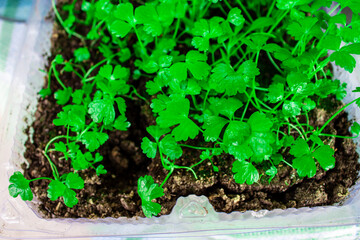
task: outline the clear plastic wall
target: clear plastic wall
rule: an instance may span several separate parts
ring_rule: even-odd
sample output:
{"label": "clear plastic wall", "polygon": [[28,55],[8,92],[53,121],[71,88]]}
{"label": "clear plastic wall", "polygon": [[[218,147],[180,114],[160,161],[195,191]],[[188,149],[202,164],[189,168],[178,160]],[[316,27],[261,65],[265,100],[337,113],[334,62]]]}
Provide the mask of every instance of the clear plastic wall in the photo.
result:
{"label": "clear plastic wall", "polygon": [[[0,195],[0,238],[9,239],[106,239],[113,239],[117,237],[167,238],[204,237],[211,239],[250,239],[254,238],[271,239],[312,239],[354,239],[359,238],[360,210],[360,203],[359,182],[350,191],[349,196],[341,206],[332,206],[268,211],[268,210],[240,212],[234,212],[230,214],[215,212],[205,196],[191,196],[179,198],[175,207],[170,215],[150,219],[136,218],[110,218],[94,220],[84,219],[43,219],[37,212],[37,201],[25,202],[19,198],[15,199],[9,196],[7,188],[9,184],[8,180],[14,171],[21,170],[20,166],[25,160],[23,156],[25,142],[27,137],[24,130],[28,124],[32,122],[37,100],[37,92],[42,88],[44,76],[39,70],[43,68],[45,61],[43,56],[50,48],[50,36],[52,29],[52,22],[44,20],[51,7],[50,0],[37,0],[33,6],[32,15],[28,24],[24,43],[21,50],[6,99],[6,107],[3,115],[0,119],[0,165]],[[356,86],[360,86],[360,68],[358,65],[353,74],[348,74],[335,66],[335,77],[348,83],[348,89],[352,89]],[[360,113],[358,108],[348,108],[350,120],[360,119]],[[348,102],[360,95],[350,92],[344,102]]]}

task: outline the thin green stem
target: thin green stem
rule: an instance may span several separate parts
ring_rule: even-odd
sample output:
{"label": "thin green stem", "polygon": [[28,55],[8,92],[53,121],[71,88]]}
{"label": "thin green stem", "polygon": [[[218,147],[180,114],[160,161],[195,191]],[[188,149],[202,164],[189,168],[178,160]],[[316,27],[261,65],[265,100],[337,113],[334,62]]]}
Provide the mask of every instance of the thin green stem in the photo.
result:
{"label": "thin green stem", "polygon": [[270,33],[268,34],[272,33],[272,32],[278,25],[288,13],[290,10],[286,10],[279,18],[278,17],[276,23],[273,25],[272,26],[268,32],[266,33]]}
{"label": "thin green stem", "polygon": [[59,76],[59,74],[57,70],[55,68],[55,64],[53,64],[52,63],[51,68],[53,68],[53,70],[55,78],[59,84],[60,84],[63,89],[66,89],[66,87],[62,81],[61,80]]}
{"label": "thin green stem", "polygon": [[30,179],[29,182],[31,182],[39,180],[48,180],[52,181],[55,180],[47,177],[38,177],[40,178]]}
{"label": "thin green stem", "polygon": [[99,62],[93,66],[88,70],[84,76],[82,81],[85,82],[87,81],[88,77],[92,72],[93,71],[98,67],[104,63],[111,60],[113,58],[119,54],[121,53],[119,52],[115,54],[114,54],[107,58]]}
{"label": "thin green stem", "polygon": [[359,136],[344,136],[329,134],[324,133],[320,133],[320,134],[317,135],[319,136],[332,137],[346,139],[354,139],[358,137]]}
{"label": "thin green stem", "polygon": [[[162,152],[161,148],[160,147],[158,148],[161,161],[162,165],[164,168],[165,169],[169,171],[174,168],[171,168],[173,167],[168,166],[165,162]],[[157,145],[159,145],[159,141],[157,139],[156,141]]]}
{"label": "thin green stem", "polygon": [[329,57],[327,58],[323,61],[322,62],[312,73],[311,72],[309,76],[308,74],[308,78],[311,79],[313,77],[314,77],[315,74],[318,74],[316,73],[320,71],[330,62],[330,58]]}
{"label": "thin green stem", "polygon": [[173,35],[173,39],[177,39],[176,38],[180,25],[180,20],[178,17],[176,24],[175,30]]}
{"label": "thin green stem", "polygon": [[133,90],[129,96],[125,95],[125,97],[130,97],[128,98],[133,99],[132,96],[132,94],[134,94],[140,99],[144,101],[145,101],[146,104],[149,104],[148,100],[144,97],[139,94],[136,89],[132,84],[131,87]]}
{"label": "thin green stem", "polygon": [[147,55],[147,53],[146,49],[143,44],[141,38],[140,38],[137,30],[135,26],[133,28],[136,35],[138,39],[138,41],[140,45],[141,48],[146,55]]}
{"label": "thin green stem", "polygon": [[254,21],[251,16],[247,10],[247,8],[242,4],[241,0],[236,0],[236,1],[239,5],[241,9],[245,14],[247,16],[251,23]]}
{"label": "thin green stem", "polygon": [[205,109],[207,100],[210,90],[209,88],[206,93],[205,97],[203,101],[203,112]]}
{"label": "thin green stem", "polygon": [[284,160],[280,160],[283,162],[287,165],[291,167],[292,168],[294,168],[291,164]]}
{"label": "thin green stem", "polygon": [[340,109],[325,122],[323,126],[319,129],[318,134],[320,134],[329,123],[340,113],[344,110],[350,105],[354,103],[360,99],[360,98],[356,98],[358,99],[355,99],[349,103],[344,106]]}
{"label": "thin green stem", "polygon": [[160,186],[162,188],[166,182],[172,174],[174,170],[174,168],[171,168],[165,179],[163,181]]}
{"label": "thin green stem", "polygon": [[303,125],[305,124],[300,124],[297,118],[295,117],[293,117],[293,118],[296,123],[300,128],[300,129],[302,132],[305,138],[305,140],[307,140],[307,136],[305,131],[302,125]]}
{"label": "thin green stem", "polygon": [[269,52],[267,50],[266,52],[268,57],[270,61],[273,65],[281,74],[282,75],[284,75],[284,73],[276,63]]}
{"label": "thin green stem", "polygon": [[43,152],[44,155],[47,159],[49,163],[53,173],[54,178],[57,180],[59,178],[59,174],[55,164],[53,163],[51,159],[48,155],[47,153],[50,146],[53,142],[59,139],[66,138],[66,139],[70,138],[72,138],[66,135],[60,135],[53,138],[49,141],[45,147],[44,151]]}
{"label": "thin green stem", "polygon": [[173,167],[176,169],[185,169],[191,171],[195,178],[196,179],[198,179],[197,175],[194,170],[189,167],[184,166],[180,166],[174,165]]}
{"label": "thin green stem", "polygon": [[301,137],[305,140],[307,140],[306,136],[304,136],[301,130],[296,126],[289,122],[287,122],[287,124],[298,132]]}
{"label": "thin green stem", "polygon": [[[330,15],[342,4],[338,3],[333,9],[328,12],[329,16]],[[339,12],[341,12],[340,10]]]}
{"label": "thin green stem", "polygon": [[285,96],[286,97],[282,99],[272,110],[273,113],[282,105],[284,101],[290,97],[293,93],[291,91],[289,94]]}
{"label": "thin green stem", "polygon": [[185,147],[193,149],[202,150],[206,150],[217,149],[215,148],[202,147],[198,147],[185,144],[179,144],[180,145],[178,146]]}
{"label": "thin green stem", "polygon": [[227,0],[224,0],[225,3],[227,7],[228,7],[231,11],[232,7]]}
{"label": "thin green stem", "polygon": [[203,16],[204,16],[211,5],[211,1],[209,1],[206,6],[201,12],[199,15],[199,19],[203,18]]}
{"label": "thin green stem", "polygon": [[269,17],[271,14],[274,8],[275,4],[277,1],[273,0],[273,1],[267,13],[266,17]]}
{"label": "thin green stem", "polygon": [[70,36],[72,35],[78,38],[82,41],[84,42],[85,38],[85,37],[70,29],[65,25],[63,20],[58,11],[56,5],[55,0],[52,0],[52,5],[55,15],[57,18],[59,22],[65,30]]}

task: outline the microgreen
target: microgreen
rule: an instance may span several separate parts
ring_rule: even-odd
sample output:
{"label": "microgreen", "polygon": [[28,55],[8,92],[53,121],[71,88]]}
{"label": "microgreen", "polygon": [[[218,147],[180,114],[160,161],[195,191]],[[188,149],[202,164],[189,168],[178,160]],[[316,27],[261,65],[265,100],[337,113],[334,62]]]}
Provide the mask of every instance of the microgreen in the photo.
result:
{"label": "microgreen", "polygon": [[[52,1],[55,14],[59,23],[71,38],[77,38],[81,43],[71,56],[55,55],[49,66],[47,74],[48,85],[38,93],[43,99],[52,96],[61,108],[52,124],[66,133],[51,138],[43,150],[53,173],[53,178],[40,177],[28,180],[18,171],[10,177],[9,194],[14,197],[19,195],[24,200],[32,200],[30,182],[37,180],[48,181],[48,197],[52,200],[62,199],[67,206],[71,207],[78,203],[74,189],[83,189],[84,182],[79,171],[91,168],[97,175],[108,174],[101,161],[105,161],[99,152],[103,145],[108,141],[111,131],[127,131],[131,124],[126,117],[128,113],[127,101],[149,106],[154,118],[151,126],[147,126],[140,147],[144,157],[151,158],[161,164],[167,174],[160,184],[154,183],[162,180],[146,175],[138,179],[138,193],[141,199],[142,209],[146,217],[155,216],[161,212],[161,205],[155,201],[164,195],[164,186],[173,173],[179,169],[190,171],[196,180],[198,167],[205,162],[211,166],[208,174],[216,174],[223,170],[217,164],[219,159],[227,165],[232,165],[233,180],[239,184],[254,184],[264,178],[270,184],[284,165],[295,170],[298,178],[315,176],[319,168],[327,171],[335,166],[335,148],[327,143],[330,138],[354,138],[360,135],[360,125],[355,121],[350,131],[354,136],[340,136],[325,132],[330,122],[342,111],[352,104],[360,104],[360,100],[356,99],[340,108],[321,126],[311,126],[309,119],[315,116],[314,109],[321,109],[323,100],[331,97],[341,101],[346,95],[347,86],[338,80],[332,80],[327,65],[332,62],[349,72],[353,71],[356,65],[355,55],[360,55],[360,30],[359,4],[352,1],[338,0],[336,6],[325,12],[322,8],[330,8],[332,1],[295,0],[219,1],[215,0],[171,1],[156,0],[137,6],[131,3],[102,0],[94,1],[82,1],[81,8],[77,9],[76,0],[64,5],[60,12]],[[60,175],[49,151],[71,163],[71,172]],[[188,166],[178,165],[183,155],[184,148],[189,148],[198,158],[192,159]],[[71,73],[78,82],[77,87],[65,84],[65,73]],[[348,6],[354,13],[349,23],[341,10]],[[96,63],[90,59],[98,53],[100,57]],[[82,28],[88,29],[85,36],[79,33]],[[81,13],[82,19],[77,18],[77,13]],[[360,92],[359,87],[353,92]]]}

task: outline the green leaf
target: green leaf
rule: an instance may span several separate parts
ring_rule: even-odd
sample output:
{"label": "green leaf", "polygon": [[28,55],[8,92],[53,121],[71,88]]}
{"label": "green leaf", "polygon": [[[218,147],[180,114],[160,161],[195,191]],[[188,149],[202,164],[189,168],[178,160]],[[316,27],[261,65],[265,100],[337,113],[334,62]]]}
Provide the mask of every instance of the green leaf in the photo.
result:
{"label": "green leaf", "polygon": [[216,91],[220,93],[226,92],[225,93],[225,95],[231,96],[235,95],[239,92],[240,93],[244,93],[246,89],[246,83],[243,75],[240,74],[235,72],[229,65],[222,63],[216,65],[214,69],[212,70],[212,74],[210,78],[210,87]]}
{"label": "green leaf", "polygon": [[70,61],[65,63],[63,70],[63,71],[68,72],[73,72],[74,70],[73,66],[71,61],[72,61],[71,59]]}
{"label": "green leaf", "polygon": [[274,134],[270,131],[273,124],[270,118],[269,118],[264,114],[259,112],[255,112],[249,117],[248,123],[251,129],[251,134],[247,140],[248,143],[252,150],[253,154],[251,160],[259,163],[263,161],[264,159],[268,159],[271,155],[273,151],[272,145],[275,141]]}
{"label": "green leaf", "polygon": [[54,125],[57,126],[70,126],[72,131],[78,132],[82,130],[85,126],[85,115],[86,113],[84,107],[79,105],[68,105],[64,107],[63,106],[63,111],[57,114],[58,118],[53,120]]}
{"label": "green leaf", "polygon": [[58,199],[60,197],[64,195],[64,192],[67,187],[61,182],[57,180],[52,180],[48,186],[47,194],[50,199],[50,200],[54,201]]}
{"label": "green leaf", "polygon": [[92,152],[99,148],[99,147],[107,141],[109,137],[108,134],[100,132],[88,131],[82,135],[81,139],[80,139],[81,141],[90,152]]}
{"label": "green leaf", "polygon": [[120,3],[113,12],[115,18],[119,19],[120,20],[115,20],[110,26],[110,32],[117,37],[119,37],[124,38],[137,23],[137,22],[133,15],[133,5],[130,3]]}
{"label": "green leaf", "polygon": [[264,114],[259,112],[254,112],[250,117],[248,121],[248,123],[251,127],[252,131],[256,131],[261,132],[269,131],[273,125],[272,121]]}
{"label": "green leaf", "polygon": [[170,126],[178,125],[171,131],[174,136],[176,141],[180,141],[182,140],[186,141],[189,137],[192,139],[196,137],[199,132],[199,128],[193,121],[188,118],[190,106],[190,101],[187,99],[175,99],[168,103],[165,110],[160,112],[159,116],[156,120],[160,127],[165,128],[172,127]]}
{"label": "green leaf", "polygon": [[197,36],[199,37],[194,37],[191,43],[192,45],[200,51],[208,51],[209,47],[209,39],[214,38],[216,38],[222,35],[223,33],[220,23],[223,19],[216,17],[214,17],[209,20],[203,19],[201,19],[194,23],[194,27],[192,30],[193,35]]}
{"label": "green leaf", "polygon": [[145,216],[149,218],[153,217],[151,216],[155,216],[161,211],[161,207],[160,204],[152,202],[152,200],[163,196],[164,194],[164,190],[156,184],[151,176],[145,175],[144,177],[140,177],[138,180],[138,193],[141,199],[142,203],[142,208]]}
{"label": "green leaf", "polygon": [[237,160],[233,162],[232,171],[234,174],[234,178],[236,183],[242,184],[246,182],[246,184],[250,185],[258,181],[259,179],[259,174],[256,168],[250,163],[246,161],[241,161]]}
{"label": "green leaf", "polygon": [[341,52],[345,52],[346,53],[359,55],[360,53],[360,43],[356,43],[348,45],[342,47],[340,50]]}
{"label": "green leaf", "polygon": [[328,145],[323,145],[318,148],[313,152],[313,156],[319,163],[322,168],[326,171],[330,169],[334,168],[335,164],[335,158],[333,157],[334,153],[334,150]]}
{"label": "green leaf", "polygon": [[158,5],[156,10],[154,6],[150,5],[141,5],[135,9],[135,17],[137,21],[138,24],[143,24],[144,26],[144,31],[154,37],[159,36],[163,33],[163,28],[166,27],[170,26],[173,21],[174,17],[174,12],[170,11],[166,11],[162,5]]}
{"label": "green leaf", "polygon": [[258,18],[250,25],[250,29],[248,30],[253,30],[262,29],[270,26],[274,24],[275,23],[273,18],[267,17],[260,17]]}
{"label": "green leaf", "polygon": [[341,42],[341,37],[335,35],[329,34],[323,38],[323,40],[316,46],[321,49],[336,50],[334,51],[339,50]]}
{"label": "green leaf", "polygon": [[270,176],[269,181],[268,179],[269,185],[270,183],[275,176],[276,176],[277,172],[277,168],[273,166],[272,166],[264,173],[269,176]]}
{"label": "green leaf", "polygon": [[305,140],[301,138],[298,138],[293,145],[290,150],[290,154],[296,157],[299,157],[310,153],[309,147]]}
{"label": "green leaf", "polygon": [[318,144],[320,146],[324,145],[323,141],[321,139],[318,135],[314,134],[313,133],[310,137],[311,141],[314,143]]}
{"label": "green leaf", "polygon": [[71,94],[71,95],[73,103],[76,104],[80,105],[83,102],[84,90],[80,89],[76,90]]}
{"label": "green leaf", "polygon": [[55,151],[64,152],[62,153],[67,153],[67,148],[65,144],[63,144],[65,143],[61,141],[57,143],[54,143],[54,147]]}
{"label": "green leaf", "polygon": [[57,101],[55,102],[60,105],[64,105],[68,102],[70,98],[72,93],[72,88],[70,87],[68,87],[62,90],[58,90],[54,93],[54,97]]}
{"label": "green leaf", "polygon": [[313,177],[316,173],[316,167],[314,159],[309,155],[304,155],[294,159],[292,164],[295,169],[296,169],[299,176],[302,177],[308,176],[309,178]]}
{"label": "green leaf", "polygon": [[345,84],[340,85],[340,81],[338,80],[324,79],[318,79],[315,84],[315,94],[322,98],[327,98],[330,94],[334,94],[338,100],[341,100],[345,95],[346,97],[346,84],[344,85]]}
{"label": "green leaf", "polygon": [[43,88],[45,89],[41,89],[38,94],[43,98],[44,98],[51,95],[52,93],[51,89],[49,88]]}
{"label": "green leaf", "polygon": [[311,35],[312,31],[311,31],[313,27],[314,27],[318,20],[317,18],[310,17],[306,17],[302,19],[298,22],[296,21],[292,22],[287,28],[288,34],[292,36],[298,41],[304,36]]}
{"label": "green leaf", "polygon": [[103,99],[100,99],[92,101],[89,105],[88,112],[91,116],[94,122],[99,123],[103,121],[105,125],[109,125],[112,124],[115,118],[114,100],[109,97],[109,96],[105,95]]}
{"label": "green leaf", "polygon": [[330,61],[335,61],[335,64],[343,68],[347,71],[351,73],[352,73],[356,65],[356,61],[354,57],[349,54],[350,53],[339,51],[335,51],[337,52],[333,52],[330,56]]}
{"label": "green leaf", "polygon": [[157,152],[157,148],[158,144],[155,142],[150,141],[149,138],[145,137],[142,140],[141,146],[141,150],[142,148],[144,155],[145,153],[148,158],[155,158]]}
{"label": "green leaf", "polygon": [[162,153],[166,155],[172,160],[173,160],[177,159],[181,157],[183,152],[181,148],[177,143],[174,138],[170,135],[166,135],[160,142],[159,145],[160,150],[161,148]]}
{"label": "green leaf", "polygon": [[59,55],[56,55],[53,61],[55,64],[62,64],[64,61],[64,59],[62,55],[58,54]]}
{"label": "green leaf", "polygon": [[237,72],[242,74],[248,78],[253,78],[259,75],[260,75],[259,69],[257,68],[257,64],[251,60],[246,60],[248,61],[244,61],[240,66]]}
{"label": "green leaf", "polygon": [[178,62],[174,64],[170,67],[170,72],[172,77],[180,81],[183,81],[187,79],[187,69],[191,72],[195,79],[200,80],[208,76],[210,70],[210,66],[206,63],[207,58],[206,55],[202,54],[201,53],[197,51],[192,50],[187,53],[185,63],[183,62]]}
{"label": "green leaf", "polygon": [[182,81],[183,81],[187,79],[187,66],[186,64],[182,62],[180,62],[173,64],[170,68],[170,72],[172,76],[175,80]]}
{"label": "green leaf", "polygon": [[250,136],[251,132],[249,124],[243,122],[237,121],[231,121],[226,129],[224,133],[223,142],[226,145],[232,145],[237,146],[241,144],[245,141],[246,138]]}
{"label": "green leaf", "polygon": [[84,181],[77,173],[73,173],[71,172],[67,174],[65,184],[68,188],[77,189],[83,189],[84,187]]}
{"label": "green leaf", "polygon": [[106,168],[105,170],[104,167],[104,166],[100,164],[96,169],[96,173],[98,176],[102,174],[106,174],[107,172]]}
{"label": "green leaf", "polygon": [[283,105],[282,112],[287,116],[295,116],[293,117],[300,115],[301,111],[301,103],[297,101],[292,101],[286,100]]}
{"label": "green leaf", "polygon": [[109,26],[111,34],[112,34],[116,37],[119,37],[124,38],[129,33],[132,28],[132,26],[130,24],[120,20],[116,20]]}
{"label": "green leaf", "polygon": [[113,4],[107,0],[100,0],[95,3],[95,16],[99,19],[103,19],[107,18],[110,14],[113,8]]}
{"label": "green leaf", "polygon": [[90,59],[90,53],[88,49],[89,48],[83,47],[81,48],[79,48],[74,51],[75,61],[76,62],[82,62],[86,60]]}
{"label": "green leaf", "polygon": [[166,107],[167,103],[171,101],[171,100],[167,95],[163,95],[161,94],[156,97],[158,98],[153,99],[151,104],[150,106],[153,110],[154,113],[157,113],[164,110]]}
{"label": "green leaf", "polygon": [[[290,150],[290,154],[295,156],[295,159],[293,161],[293,166],[297,171],[299,176],[302,177],[308,176],[309,178],[313,177],[316,173],[316,167],[315,162],[310,152],[309,146],[308,145],[304,139],[300,138],[298,138],[293,145]],[[321,154],[325,153],[325,154],[329,153],[329,152],[326,146],[325,148],[320,147],[319,150],[320,149],[318,153],[315,154],[316,151],[313,153],[320,159],[319,164],[321,160],[325,166],[327,167],[331,166],[328,164],[333,160],[329,159],[322,159],[322,157],[318,155]]]}
{"label": "green leaf", "polygon": [[337,2],[341,4],[341,8],[344,9],[342,8],[348,7],[353,11],[354,15],[360,13],[360,2],[357,0],[338,0]]}
{"label": "green leaf", "polygon": [[157,125],[152,125],[146,128],[146,129],[149,134],[157,141],[159,141],[160,137],[170,132],[171,130],[168,128],[162,128]]}
{"label": "green leaf", "polygon": [[201,37],[194,37],[192,40],[191,45],[195,47],[195,49],[198,49],[200,51],[208,51],[209,49],[210,44],[209,39]]}
{"label": "green leaf", "polygon": [[280,102],[284,97],[284,84],[280,83],[272,83],[269,87],[269,91],[267,95],[269,102],[274,103]]}
{"label": "green leaf", "polygon": [[314,109],[315,107],[316,109],[316,104],[312,99],[308,98],[306,98],[303,103],[302,109],[305,111],[309,111]]}
{"label": "green leaf", "polygon": [[118,116],[114,122],[114,125],[113,125],[115,129],[122,131],[127,131],[128,129],[131,125],[131,123],[127,121],[127,119],[124,115],[120,115],[119,118]]}
{"label": "green leaf", "polygon": [[251,147],[247,144],[243,144],[239,145],[233,144],[234,145],[230,145],[228,151],[230,152],[228,153],[232,155],[236,158],[235,159],[242,161],[248,159],[254,155],[254,153]]}
{"label": "green leaf", "polygon": [[213,142],[217,140],[218,139],[221,132],[224,127],[228,122],[228,120],[218,116],[210,116],[206,118],[205,119],[203,127],[205,129],[204,134],[205,141],[211,141]]}
{"label": "green leaf", "polygon": [[228,14],[227,18],[227,22],[228,21],[236,26],[238,26],[242,25],[245,21],[245,19],[241,13],[241,10],[239,8],[235,7],[236,8],[232,8]]}
{"label": "green leaf", "polygon": [[351,128],[350,132],[354,135],[358,136],[360,133],[360,124],[356,122],[354,122]]}
{"label": "green leaf", "polygon": [[82,11],[86,12],[90,10],[91,10],[92,6],[92,4],[91,3],[84,0],[82,3],[81,8]]}
{"label": "green leaf", "polygon": [[65,188],[63,195],[64,201],[64,202],[66,206],[71,208],[78,203],[78,198],[77,200],[75,191],[72,190],[68,188]]}
{"label": "green leaf", "polygon": [[153,79],[155,80],[153,81],[147,81],[146,83],[146,87],[147,89],[146,90],[149,95],[154,95],[162,90],[163,85],[161,81],[157,77]]}
{"label": "green leaf", "polygon": [[102,66],[99,71],[99,75],[109,80],[109,81],[120,80],[118,79],[126,80],[128,79],[130,74],[129,69],[121,66],[122,65],[117,65],[114,67],[111,65],[107,64]]}
{"label": "green leaf", "polygon": [[71,164],[74,169],[75,170],[77,171],[86,169],[90,167],[91,165],[87,160],[85,157],[85,155],[79,150],[78,149],[72,158]]}
{"label": "green leaf", "polygon": [[210,66],[206,63],[207,58],[206,55],[202,54],[197,51],[190,50],[186,55],[186,63],[187,67],[194,77],[195,79],[200,80],[208,76],[210,70]]}
{"label": "green leaf", "polygon": [[114,99],[117,104],[119,112],[121,113],[119,114],[125,115],[126,109],[126,103],[124,99],[120,97],[118,97]]}
{"label": "green leaf", "polygon": [[283,10],[289,10],[298,5],[303,5],[308,3],[312,1],[310,0],[277,0],[276,6],[280,9]]}
{"label": "green leaf", "polygon": [[249,142],[249,146],[250,146],[254,154],[252,156],[251,160],[257,163],[259,163],[270,157],[273,151],[273,149],[272,145],[275,141],[274,135],[270,132],[259,132],[253,131],[250,138]]}
{"label": "green leaf", "polygon": [[130,3],[120,3],[116,8],[113,13],[115,18],[125,21],[131,25],[131,26],[135,26],[136,24],[136,19],[134,18],[134,14],[133,5]]}
{"label": "green leaf", "polygon": [[10,196],[14,197],[15,199],[19,194],[21,198],[21,199],[25,201],[27,200],[30,201],[33,199],[33,195],[30,186],[29,187],[30,180],[27,180],[21,172],[17,171],[10,177],[9,182],[11,183],[8,188],[8,189]]}
{"label": "green leaf", "polygon": [[220,114],[225,116],[229,119],[232,119],[236,111],[242,107],[243,103],[238,99],[234,97],[226,98],[217,98],[213,97],[208,99],[210,104],[209,108],[213,113],[214,115],[218,115]]}

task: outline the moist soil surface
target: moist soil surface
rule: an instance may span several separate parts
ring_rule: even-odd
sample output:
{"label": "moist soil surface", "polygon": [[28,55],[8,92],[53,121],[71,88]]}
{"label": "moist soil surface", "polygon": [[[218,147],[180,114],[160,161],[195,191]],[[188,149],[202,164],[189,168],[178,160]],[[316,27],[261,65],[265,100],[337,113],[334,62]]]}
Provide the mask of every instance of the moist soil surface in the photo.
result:
{"label": "moist soil surface", "polygon": [[[207,196],[216,211],[225,212],[282,208],[294,208],[330,205],[341,202],[348,194],[348,189],[355,183],[360,166],[358,162],[358,156],[355,150],[356,146],[350,139],[329,139],[331,147],[335,149],[336,166],[327,172],[319,169],[313,178],[299,178],[294,170],[286,165],[281,166],[275,178],[268,184],[268,178],[264,172],[260,172],[261,178],[259,182],[252,185],[240,184],[235,183],[231,169],[234,160],[229,156],[214,157],[214,164],[219,167],[219,172],[214,172],[211,164],[204,163],[195,168],[199,178],[196,180],[191,173],[180,169],[176,170],[164,186],[165,195],[156,201],[162,205],[161,215],[169,214],[179,197],[194,194]],[[86,170],[78,172],[85,180],[85,187],[81,190],[76,190],[79,203],[72,208],[65,206],[62,199],[55,201],[50,201],[47,196],[47,181],[33,181],[30,185],[35,195],[39,200],[39,211],[47,218],[61,217],[70,218],[78,218],[82,217],[91,218],[144,216],[141,209],[141,200],[137,193],[137,180],[140,176],[151,175],[157,183],[161,183],[168,172],[162,168],[159,158],[151,159],[147,158],[140,148],[142,137],[147,136],[146,127],[155,123],[150,107],[141,100],[135,98],[126,100],[127,108],[126,116],[132,125],[127,132],[120,131],[108,132],[109,140],[98,150],[104,158],[102,163],[108,172],[104,175],[97,176],[94,170]],[[34,123],[27,129],[27,133],[32,127],[33,132],[26,142],[26,151],[24,155],[29,163],[28,169],[23,165],[25,178],[52,177],[50,167],[42,152],[49,140],[56,135],[66,134],[66,130],[51,123],[61,109],[52,96],[39,99]],[[60,52],[67,61],[73,57],[73,51],[84,44],[74,38],[70,40],[63,30],[55,26],[52,38],[52,47],[49,62]],[[313,111],[310,121],[313,126],[321,126],[340,105],[331,98],[323,100],[324,110]],[[337,116],[325,130],[324,132],[350,137],[348,116],[344,113]],[[181,159],[177,160],[177,164],[189,166],[197,162],[201,153],[184,147]],[[58,167],[60,174],[72,171],[70,163],[61,159],[62,155],[52,152],[50,156]],[[65,84],[75,89],[80,87],[80,83],[74,74],[64,72],[61,77]],[[135,86],[140,94],[145,94],[145,79],[129,80]],[[101,53],[91,52],[92,59],[85,62],[88,67],[101,60]],[[53,93],[58,87],[55,79],[51,79]],[[130,60],[129,68],[134,68]],[[187,143],[194,143],[195,139]]]}

